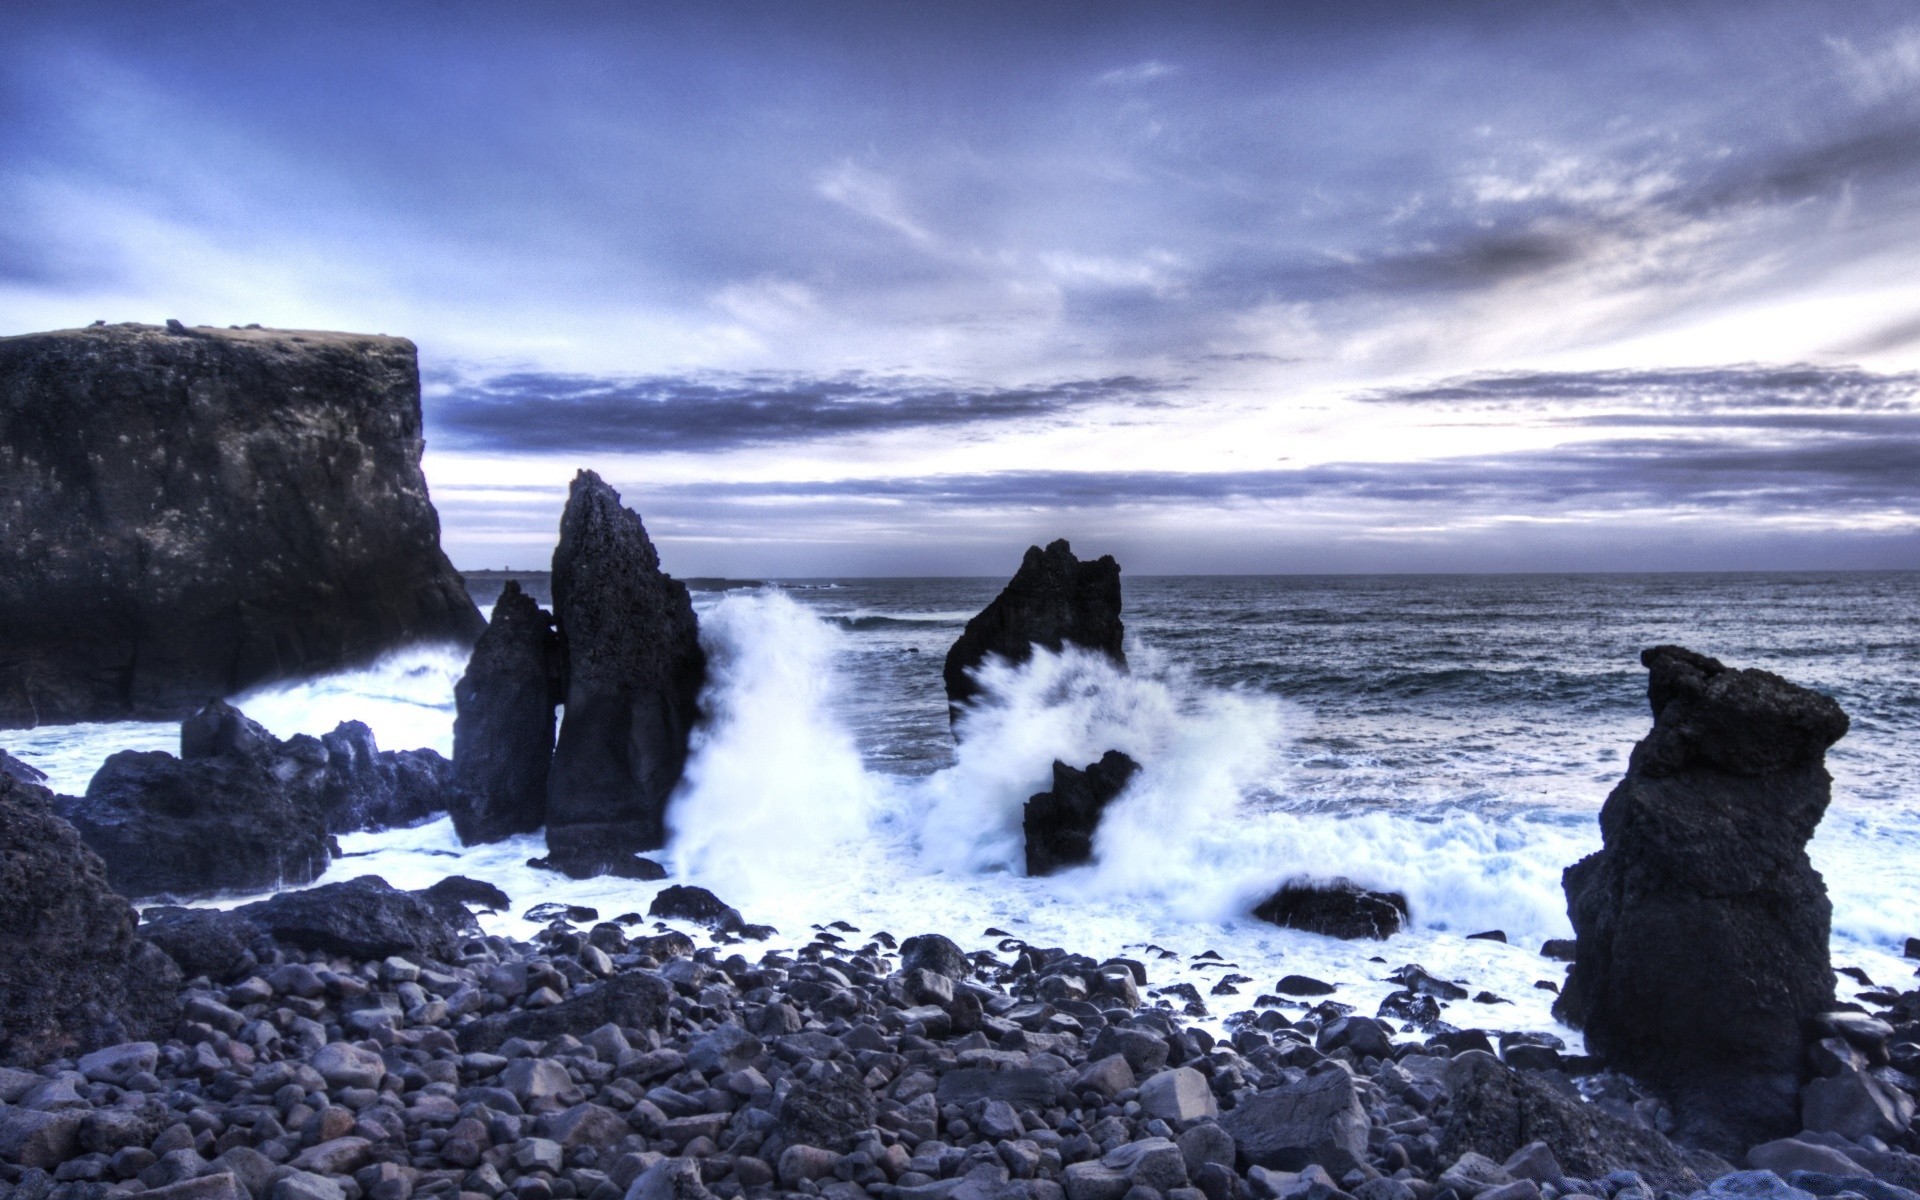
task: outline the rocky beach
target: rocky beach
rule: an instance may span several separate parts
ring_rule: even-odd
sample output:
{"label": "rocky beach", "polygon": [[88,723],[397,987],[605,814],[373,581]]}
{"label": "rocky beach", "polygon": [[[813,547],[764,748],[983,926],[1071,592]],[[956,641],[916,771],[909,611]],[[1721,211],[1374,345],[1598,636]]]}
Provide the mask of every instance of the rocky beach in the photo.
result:
{"label": "rocky beach", "polygon": [[[1492,830],[1464,867],[1478,897],[1549,879],[1551,899],[1475,908],[1436,890],[1439,874],[1389,816],[1284,809],[1265,782],[1283,709],[1254,687],[1206,687],[1166,665],[1167,626],[1149,601],[1144,639],[1114,557],[1080,558],[1064,539],[1031,548],[973,612],[891,615],[801,608],[807,587],[673,579],[639,515],[592,469],[573,478],[549,572],[490,582],[483,609],[444,559],[419,466],[419,382],[409,343],[344,335],[119,326],[0,340],[1,497],[9,547],[51,538],[0,598],[7,754],[0,767],[0,1200],[674,1200],[801,1195],[884,1200],[1920,1200],[1920,993],[1884,983],[1896,955],[1815,865],[1819,836],[1858,771],[1848,739],[1864,733],[1874,755],[1902,699],[1843,696],[1654,637],[1595,685],[1636,716],[1624,766],[1606,749],[1581,769],[1612,791],[1557,843],[1504,814],[1412,814],[1447,853]],[[370,708],[318,729],[264,722],[313,678],[363,663],[407,663],[446,733],[438,746],[384,746]],[[37,449],[48,396],[130,398],[181,474],[116,468],[132,437],[55,455]],[[915,717],[888,694],[852,729],[835,713],[839,640],[865,629],[888,636],[867,683],[910,677]],[[63,605],[79,558],[108,563],[115,622]],[[931,744],[938,752],[884,784],[869,763]],[[1087,942],[1036,937],[1082,911]],[[225,437],[235,406],[281,418]],[[287,472],[317,456],[363,472]],[[231,497],[271,496],[268,520]],[[1463,922],[1504,910],[1512,930]]]}

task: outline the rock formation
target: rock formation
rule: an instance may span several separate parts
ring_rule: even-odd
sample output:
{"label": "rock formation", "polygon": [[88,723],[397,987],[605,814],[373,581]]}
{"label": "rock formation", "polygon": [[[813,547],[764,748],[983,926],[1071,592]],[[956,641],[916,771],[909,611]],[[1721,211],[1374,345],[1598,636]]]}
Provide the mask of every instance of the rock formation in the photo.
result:
{"label": "rock formation", "polygon": [[170,327],[123,325],[0,338],[0,630],[0,728],[88,720],[176,718],[263,681],[336,669],[413,640],[472,641],[481,631],[478,613],[438,544],[438,524],[419,465],[423,445],[415,348],[403,339],[332,333]]}
{"label": "rock formation", "polygon": [[459,903],[441,904],[423,894],[397,890],[380,877],[370,875],[339,883],[277,894],[270,899],[236,908],[233,915],[253,922],[281,944],[354,958],[378,959],[396,955],[455,962],[461,940],[479,930]]}
{"label": "rock formation", "polygon": [[1058,652],[1067,642],[1105,654],[1117,664],[1125,666],[1119,565],[1110,555],[1091,562],[1078,561],[1064,538],[1042,549],[1030,546],[1018,571],[1000,595],[970,621],[947,654],[943,672],[951,719],[957,720],[961,707],[980,691],[971,673],[991,654],[1016,664],[1027,661],[1036,645]]}
{"label": "rock formation", "polygon": [[105,863],[113,886],[132,897],[205,895],[227,891],[256,891],[309,882],[326,869],[333,852],[330,834],[413,823],[444,808],[450,765],[432,750],[380,751],[366,725],[348,721],[320,739],[300,734],[282,741],[224,701],[215,701],[182,723],[180,758],[161,752],[122,751],[110,757],[90,783],[85,798],[60,798],[61,810]]}
{"label": "rock formation", "polygon": [[167,956],[135,935],[136,914],[126,900],[109,889],[102,863],[55,812],[50,791],[0,771],[0,911],[7,915],[0,923],[0,1064],[29,1065],[131,1039],[166,1035],[177,1016],[178,971]]}
{"label": "rock formation", "polygon": [[1104,808],[1119,795],[1138,769],[1138,764],[1122,752],[1110,751],[1082,772],[1056,760],[1053,766],[1054,778],[1052,790],[1036,794],[1026,802],[1023,819],[1026,867],[1028,876],[1045,875],[1091,861],[1093,836]]}
{"label": "rock formation", "polygon": [[510,579],[496,602],[489,625],[476,644],[466,670],[455,689],[453,818],[462,843],[472,845],[537,830],[544,824],[549,769],[555,742],[555,707],[564,696],[563,663],[552,617]]}
{"label": "rock formation", "polygon": [[1300,880],[1287,882],[1253,910],[1252,916],[1274,924],[1344,939],[1384,939],[1401,930],[1408,916],[1407,897],[1397,892],[1369,891],[1346,879],[1336,879],[1324,884]]}
{"label": "rock formation", "polygon": [[565,708],[548,779],[547,838],[551,859],[562,867],[610,863],[665,844],[665,803],[681,776],[706,667],[687,588],[660,570],[658,556],[637,514],[621,506],[618,494],[591,471],[581,471],[572,485],[552,563],[552,592],[568,667]]}
{"label": "rock formation", "polygon": [[1555,1013],[1584,1030],[1589,1050],[1668,1093],[1684,1137],[1727,1153],[1798,1130],[1797,1089],[1802,1077],[1808,1020],[1834,1003],[1828,950],[1830,903],[1805,849],[1831,798],[1823,754],[1848,728],[1848,718],[1833,700],[1760,670],[1731,670],[1715,660],[1671,645],[1645,651],[1654,728],[1633,750],[1625,777],[1610,794],[1600,815],[1604,849],[1567,869],[1563,881],[1576,934],[1576,958]]}

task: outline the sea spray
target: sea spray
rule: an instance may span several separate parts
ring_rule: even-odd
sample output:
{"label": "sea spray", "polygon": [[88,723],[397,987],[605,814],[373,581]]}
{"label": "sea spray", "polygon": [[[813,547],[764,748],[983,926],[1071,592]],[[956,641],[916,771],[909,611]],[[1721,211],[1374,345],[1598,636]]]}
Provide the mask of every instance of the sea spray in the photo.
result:
{"label": "sea spray", "polygon": [[235,697],[230,702],[281,739],[300,733],[320,736],[344,721],[361,721],[371,727],[381,750],[428,748],[450,757],[452,753],[451,699],[454,684],[464,672],[469,652],[465,647],[425,643],[392,652],[361,669],[320,678],[264,685]]}
{"label": "sea spray", "polygon": [[729,595],[702,613],[701,639],[708,656],[708,682],[701,699],[703,722],[695,731],[684,777],[667,810],[675,875],[722,890],[734,904],[786,889],[834,856],[835,847],[866,838],[884,782],[866,772],[853,739],[835,715],[841,634],[776,590]]}

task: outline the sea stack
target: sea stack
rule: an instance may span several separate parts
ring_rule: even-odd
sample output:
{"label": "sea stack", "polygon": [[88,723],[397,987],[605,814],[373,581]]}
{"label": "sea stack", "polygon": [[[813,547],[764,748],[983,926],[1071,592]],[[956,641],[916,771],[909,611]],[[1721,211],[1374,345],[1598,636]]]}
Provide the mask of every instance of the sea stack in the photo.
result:
{"label": "sea stack", "polygon": [[592,471],[581,471],[573,481],[552,563],[552,592],[565,656],[567,677],[565,708],[547,783],[547,841],[553,865],[569,872],[619,869],[638,852],[665,844],[665,806],[682,773],[706,665],[687,588],[660,570],[658,556],[637,514],[622,506],[619,495]]}
{"label": "sea stack", "polygon": [[1000,595],[970,621],[946,657],[943,672],[951,720],[957,721],[963,705],[980,691],[971,673],[991,654],[1015,664],[1029,660],[1036,645],[1057,652],[1069,643],[1104,654],[1120,666],[1125,667],[1119,564],[1109,555],[1090,562],[1079,562],[1064,538],[1044,548],[1030,547],[1015,575]]}
{"label": "sea stack", "polygon": [[455,689],[453,818],[462,843],[472,845],[540,829],[545,822],[548,776],[555,739],[555,707],[564,696],[564,670],[559,639],[551,615],[510,579],[495,605],[489,625],[476,644],[466,670]]}
{"label": "sea stack", "polygon": [[472,643],[483,622],[439,544],[439,527],[420,466],[423,445],[416,351],[406,339],[339,333],[192,328],[169,322],[166,328],[130,324],[0,338],[0,629],[0,728],[79,721],[182,718],[207,702],[263,682],[338,669],[415,640]]}
{"label": "sea stack", "polygon": [[1104,810],[1127,787],[1140,765],[1121,751],[1111,750],[1081,771],[1057,760],[1053,764],[1052,790],[1033,795],[1022,810],[1026,873],[1030,876],[1047,875],[1092,861],[1092,842]]}
{"label": "sea stack", "polygon": [[0,910],[7,914],[0,931],[0,1066],[27,1066],[129,1040],[167,1037],[177,1021],[180,972],[166,955],[135,935],[137,917],[131,905],[109,888],[101,862],[55,812],[53,795],[45,788],[0,771]]}
{"label": "sea stack", "polygon": [[1633,749],[1626,774],[1601,809],[1604,849],[1568,868],[1563,879],[1578,948],[1556,1015],[1585,1031],[1589,1051],[1664,1092],[1674,1106],[1681,1139],[1727,1154],[1801,1129],[1798,1092],[1806,1067],[1808,1023],[1835,1002],[1828,946],[1831,905],[1805,850],[1830,800],[1824,753],[1848,728],[1848,717],[1832,699],[1760,670],[1740,670],[1674,645],[1643,652],[1655,726]]}

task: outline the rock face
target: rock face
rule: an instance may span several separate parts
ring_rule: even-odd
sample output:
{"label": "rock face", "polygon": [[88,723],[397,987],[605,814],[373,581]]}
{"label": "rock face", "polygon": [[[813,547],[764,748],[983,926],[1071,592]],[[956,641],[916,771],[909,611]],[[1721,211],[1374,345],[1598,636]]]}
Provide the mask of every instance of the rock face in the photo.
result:
{"label": "rock face", "polygon": [[1044,549],[1030,546],[1018,571],[999,596],[971,620],[946,657],[943,674],[951,719],[957,720],[961,707],[980,691],[970,673],[992,654],[1016,664],[1027,661],[1036,645],[1058,652],[1067,642],[1102,653],[1121,666],[1125,665],[1121,611],[1120,567],[1110,555],[1088,563],[1076,560],[1067,541],[1061,538]]}
{"label": "rock face", "polygon": [[560,643],[551,618],[514,580],[508,580],[495,606],[488,627],[476,644],[466,670],[455,687],[454,768],[455,800],[450,805],[458,834],[464,844],[491,842],[541,828],[545,821],[549,769],[555,742],[555,707],[566,694]]}
{"label": "rock face", "polygon": [[1836,702],[1763,671],[1728,669],[1716,660],[1673,646],[1645,651],[1654,728],[1632,751],[1627,773],[1601,809],[1604,849],[1567,869],[1563,879],[1576,936],[1576,958],[1555,1013],[1585,1031],[1589,1050],[1669,1094],[1684,1137],[1728,1154],[1799,1129],[1796,1095],[1806,1051],[1804,1024],[1834,1002],[1828,950],[1830,903],[1804,849],[1830,801],[1824,753],[1849,727]]}
{"label": "rock face", "polygon": [[1110,751],[1082,772],[1056,760],[1053,766],[1054,778],[1052,790],[1034,795],[1025,804],[1023,823],[1027,875],[1047,875],[1066,868],[1087,863],[1092,859],[1092,841],[1100,816],[1108,804],[1121,793],[1140,766],[1123,752]]}
{"label": "rock face", "polygon": [[135,910],[109,888],[101,861],[82,844],[72,827],[54,813],[52,793],[0,771],[0,911],[8,915],[0,925],[0,1064],[27,1065],[127,1040],[166,1035],[177,1016],[178,971],[167,956],[135,935]]}
{"label": "rock face", "polygon": [[1385,939],[1402,928],[1408,916],[1407,899],[1399,893],[1366,890],[1346,879],[1337,879],[1325,884],[1297,880],[1287,883],[1253,910],[1253,917],[1278,925],[1350,940],[1362,938]]}
{"label": "rock face", "polygon": [[319,739],[326,752],[326,774],[321,783],[320,801],[329,833],[400,827],[424,820],[447,808],[453,771],[452,764],[431,749],[380,751],[371,730],[359,721],[345,721]]}
{"label": "rock face", "polygon": [[110,756],[89,784],[85,798],[63,800],[64,814],[105,863],[109,881],[117,890],[134,897],[249,891],[308,883],[326,869],[333,851],[320,798],[328,775],[325,746],[310,737],[289,748],[231,706],[218,701],[183,724],[181,758],[161,752],[123,751]]}
{"label": "rock face", "polygon": [[546,839],[555,864],[609,863],[665,844],[665,804],[682,773],[706,667],[687,587],[660,571],[658,556],[637,514],[621,506],[618,494],[591,471],[581,471],[573,482],[552,564],[552,590],[567,662],[566,706],[548,778]]}
{"label": "rock face", "polygon": [[262,681],[340,668],[413,640],[472,641],[481,631],[478,613],[438,544],[438,524],[419,465],[423,445],[415,348],[403,339],[344,334],[117,326],[0,338],[0,630],[0,727],[92,720],[176,718]]}

